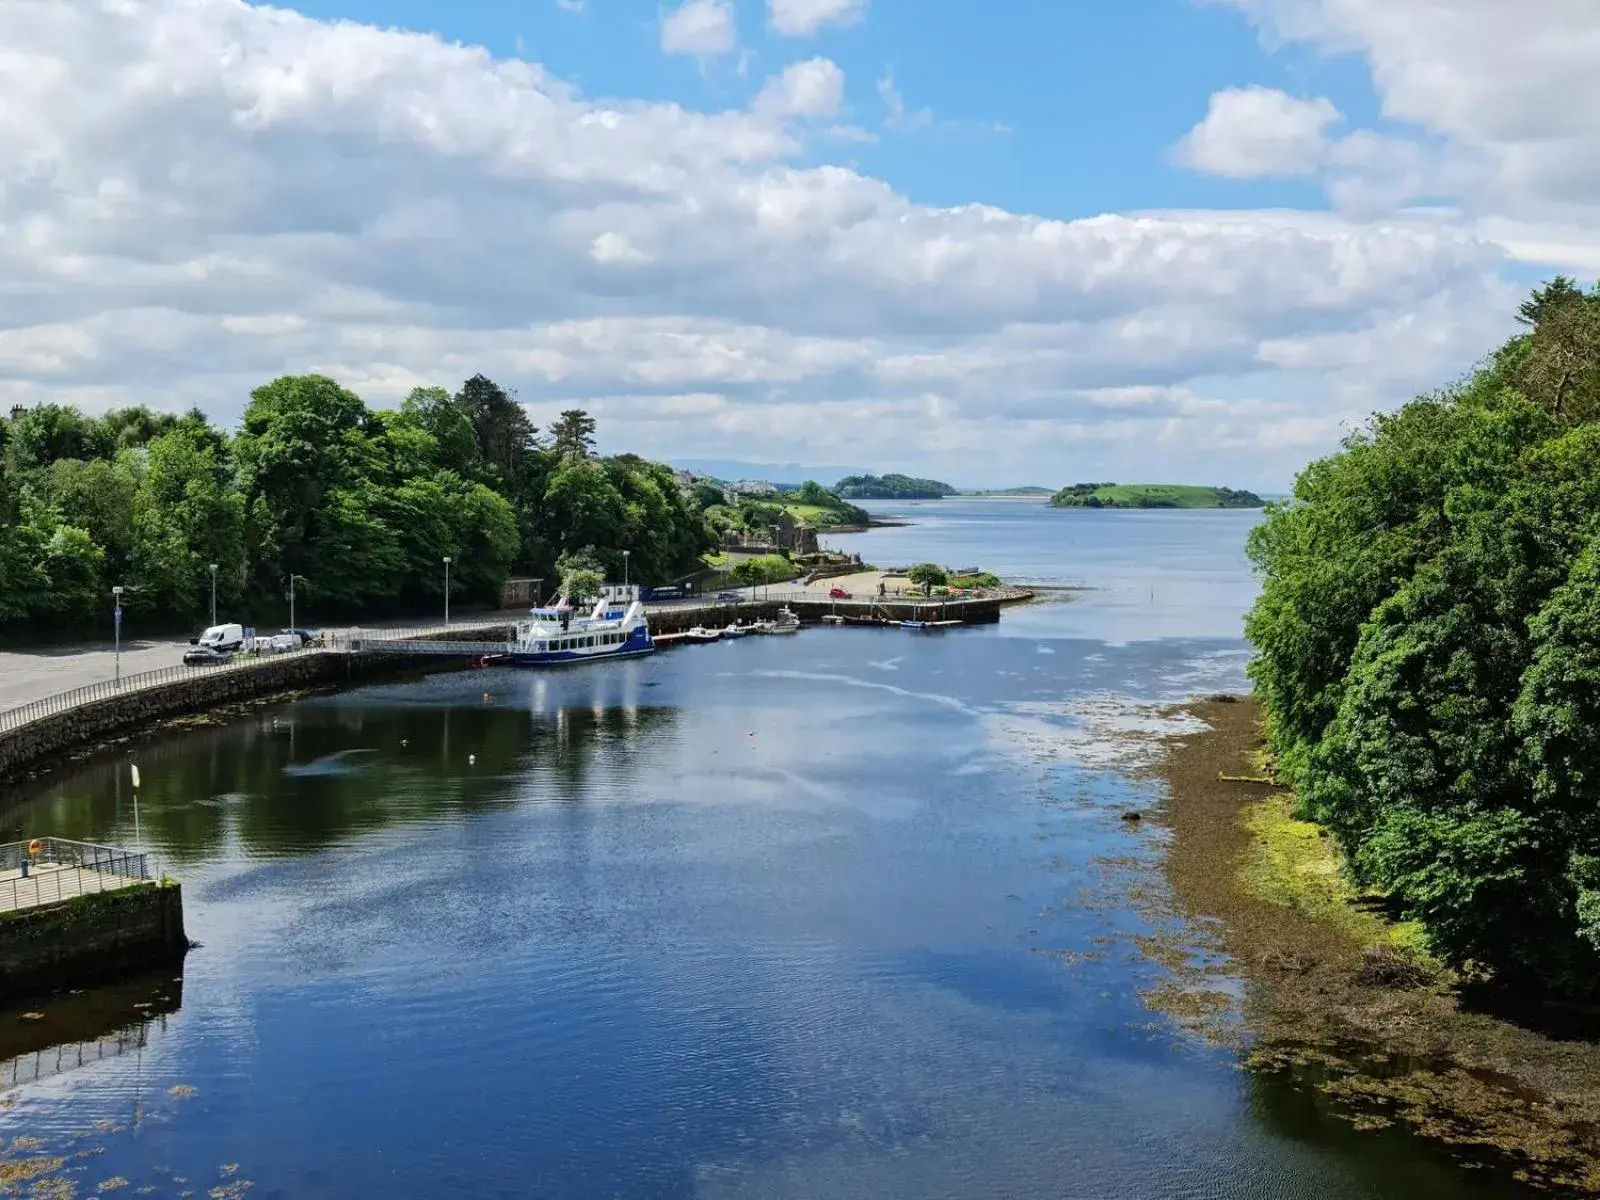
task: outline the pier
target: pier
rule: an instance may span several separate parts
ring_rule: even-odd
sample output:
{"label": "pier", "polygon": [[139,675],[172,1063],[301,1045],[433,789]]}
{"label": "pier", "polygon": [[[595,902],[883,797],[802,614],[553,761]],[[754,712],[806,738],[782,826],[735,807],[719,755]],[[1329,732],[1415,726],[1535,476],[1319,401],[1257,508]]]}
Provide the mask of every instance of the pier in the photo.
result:
{"label": "pier", "polygon": [[190,946],[184,930],[181,890],[175,881],[153,878],[147,855],[122,848],[49,837],[0,845],[0,999],[84,985],[181,959]]}

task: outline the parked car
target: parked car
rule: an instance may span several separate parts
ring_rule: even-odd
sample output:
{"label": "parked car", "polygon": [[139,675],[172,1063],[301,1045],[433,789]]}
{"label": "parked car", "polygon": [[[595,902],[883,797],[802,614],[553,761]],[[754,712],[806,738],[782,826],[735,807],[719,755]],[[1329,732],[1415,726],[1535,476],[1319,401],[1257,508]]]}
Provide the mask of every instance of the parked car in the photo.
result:
{"label": "parked car", "polygon": [[182,661],[184,665],[218,665],[230,662],[233,656],[231,652],[219,651],[206,646],[196,645],[185,651]]}
{"label": "parked car", "polygon": [[303,628],[293,628],[282,631],[284,634],[294,637],[298,646],[304,646],[321,643],[321,636],[313,630]]}
{"label": "parked car", "polygon": [[852,599],[852,594],[844,588],[837,586],[833,586],[828,593],[830,599]]}
{"label": "parked car", "polygon": [[720,603],[738,602],[743,598],[739,592],[733,591],[719,591],[716,596],[716,600]]}
{"label": "parked car", "polygon": [[244,628],[235,622],[210,626],[197,638],[192,640],[191,646],[227,653],[235,652],[242,648],[244,641]]}

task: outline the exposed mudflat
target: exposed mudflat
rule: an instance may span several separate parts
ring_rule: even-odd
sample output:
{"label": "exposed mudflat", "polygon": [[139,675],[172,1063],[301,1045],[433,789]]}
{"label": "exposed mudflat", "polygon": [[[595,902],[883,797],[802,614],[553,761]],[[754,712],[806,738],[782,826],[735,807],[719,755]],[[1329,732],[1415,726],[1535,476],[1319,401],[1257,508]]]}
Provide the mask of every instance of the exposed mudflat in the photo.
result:
{"label": "exposed mudflat", "polygon": [[[1173,736],[1157,773],[1167,782],[1169,797],[1154,818],[1170,827],[1164,866],[1174,900],[1204,950],[1221,951],[1230,961],[1224,969],[1176,946],[1157,948],[1181,981],[1148,1001],[1209,1038],[1238,1045],[1248,1069],[1287,1073],[1330,1098],[1361,1129],[1402,1122],[1488,1163],[1508,1164],[1520,1178],[1562,1190],[1600,1194],[1600,1044],[1591,1031],[1542,1029],[1468,1008],[1446,972],[1385,969],[1391,962],[1359,935],[1360,923],[1334,921],[1257,895],[1242,872],[1255,843],[1246,818],[1276,787],[1259,780],[1259,709],[1251,698],[1214,698],[1185,708],[1209,728]],[[1228,1003],[1220,981],[1223,971],[1244,974],[1248,985],[1242,1009]]]}

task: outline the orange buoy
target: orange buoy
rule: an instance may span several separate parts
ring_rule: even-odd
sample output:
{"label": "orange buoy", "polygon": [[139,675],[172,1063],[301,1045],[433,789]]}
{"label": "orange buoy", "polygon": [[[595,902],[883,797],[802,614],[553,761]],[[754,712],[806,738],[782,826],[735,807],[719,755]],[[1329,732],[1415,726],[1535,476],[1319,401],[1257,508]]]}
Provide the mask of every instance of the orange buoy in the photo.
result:
{"label": "orange buoy", "polygon": [[44,849],[44,842],[40,839],[33,839],[28,846],[29,853],[36,856],[42,853]]}

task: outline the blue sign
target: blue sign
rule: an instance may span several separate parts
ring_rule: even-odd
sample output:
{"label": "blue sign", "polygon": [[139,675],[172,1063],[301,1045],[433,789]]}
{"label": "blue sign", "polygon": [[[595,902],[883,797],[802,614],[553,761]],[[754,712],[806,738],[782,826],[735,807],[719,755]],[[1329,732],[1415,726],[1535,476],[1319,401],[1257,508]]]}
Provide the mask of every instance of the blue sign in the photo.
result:
{"label": "blue sign", "polygon": [[254,627],[244,627],[243,634],[244,638],[249,639],[254,639],[255,635]]}
{"label": "blue sign", "polygon": [[117,628],[119,628],[122,620],[122,607],[118,603],[114,608],[114,621]]}

